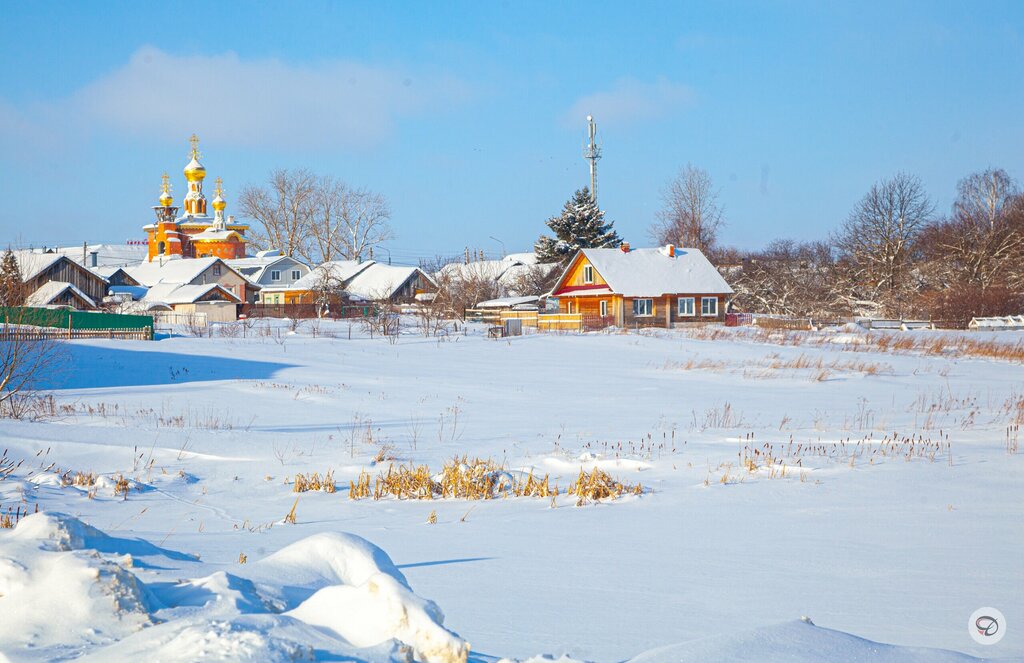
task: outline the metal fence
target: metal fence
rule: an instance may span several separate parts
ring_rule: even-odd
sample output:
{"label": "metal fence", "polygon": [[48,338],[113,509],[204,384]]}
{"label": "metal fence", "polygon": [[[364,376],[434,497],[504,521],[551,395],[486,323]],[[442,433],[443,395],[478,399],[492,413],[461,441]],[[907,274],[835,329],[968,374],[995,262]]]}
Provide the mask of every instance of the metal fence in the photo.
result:
{"label": "metal fence", "polygon": [[4,323],[42,327],[67,329],[94,330],[143,329],[153,327],[153,317],[148,315],[132,315],[72,310],[59,308],[17,307],[0,307]]}

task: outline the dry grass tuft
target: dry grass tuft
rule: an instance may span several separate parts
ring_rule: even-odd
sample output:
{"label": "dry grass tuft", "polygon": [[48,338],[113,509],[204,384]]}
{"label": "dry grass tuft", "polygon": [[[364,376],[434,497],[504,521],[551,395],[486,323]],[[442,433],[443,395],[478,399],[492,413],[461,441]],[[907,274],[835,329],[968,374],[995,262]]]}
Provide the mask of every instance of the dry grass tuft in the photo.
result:
{"label": "dry grass tuft", "polygon": [[[0,512],[0,529],[10,529],[16,526],[22,517],[29,515],[29,511],[27,505],[23,507],[20,505],[13,509],[9,506],[5,512]],[[38,513],[39,509],[36,503],[34,513]]]}
{"label": "dry grass tuft", "polygon": [[[390,465],[374,478],[366,471],[362,471],[356,480],[350,482],[349,498],[355,500],[371,498],[377,500],[389,497],[405,500],[459,499],[468,500],[488,500],[497,498],[524,497],[554,500],[560,493],[557,484],[553,483],[549,475],[536,476],[531,472],[512,472],[491,460],[463,456],[446,461],[440,473],[433,475],[427,465]],[[582,472],[570,490],[579,497],[578,503],[594,500],[618,497],[628,492],[641,495],[643,488],[639,485],[628,485],[616,481],[600,470],[596,469],[590,473]]]}
{"label": "dry grass tuft", "polygon": [[614,499],[628,493],[639,495],[643,492],[642,484],[630,485],[617,481],[599,468],[595,468],[587,474],[582,468],[576,480],[570,486],[566,494],[578,496],[576,506],[581,506],[590,501],[597,501],[603,499]]}
{"label": "dry grass tuft", "polygon": [[329,470],[321,477],[318,473],[314,472],[307,475],[296,473],[293,485],[293,492],[300,493],[310,491],[320,491],[328,493],[333,493],[337,491],[333,477],[333,470]]}

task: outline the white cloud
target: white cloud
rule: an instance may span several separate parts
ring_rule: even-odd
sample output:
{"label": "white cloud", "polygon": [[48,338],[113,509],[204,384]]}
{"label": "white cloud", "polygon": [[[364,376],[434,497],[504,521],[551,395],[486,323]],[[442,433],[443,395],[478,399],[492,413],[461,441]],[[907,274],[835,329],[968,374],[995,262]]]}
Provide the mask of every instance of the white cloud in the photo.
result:
{"label": "white cloud", "polygon": [[617,80],[609,90],[596,92],[582,97],[574,103],[565,116],[567,122],[575,125],[588,115],[592,115],[602,123],[615,124],[626,124],[656,119],[692,104],[695,98],[693,91],[687,86],[670,81],[664,78],[658,78],[651,84],[627,78]]}
{"label": "white cloud", "polygon": [[79,121],[85,129],[97,127],[144,135],[186,136],[194,132],[205,138],[240,146],[361,147],[373,146],[391,135],[399,118],[461,104],[469,95],[468,86],[454,77],[338,60],[308,65],[292,65],[277,59],[244,59],[235,54],[176,56],[152,47],[142,47],[122,67],[76,91],[70,98],[53,102],[50,114],[37,108],[18,109],[27,122],[38,124],[53,116]]}

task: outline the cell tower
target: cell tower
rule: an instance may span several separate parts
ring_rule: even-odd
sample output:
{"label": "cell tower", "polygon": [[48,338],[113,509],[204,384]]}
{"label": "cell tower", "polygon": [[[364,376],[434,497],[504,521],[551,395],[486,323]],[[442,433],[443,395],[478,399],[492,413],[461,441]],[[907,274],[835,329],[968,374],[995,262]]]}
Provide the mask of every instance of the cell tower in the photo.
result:
{"label": "cell tower", "polygon": [[584,146],[583,157],[590,162],[590,192],[592,201],[597,204],[597,161],[601,159],[602,153],[601,147],[597,142],[596,136],[597,132],[596,125],[592,116],[587,115],[589,142]]}

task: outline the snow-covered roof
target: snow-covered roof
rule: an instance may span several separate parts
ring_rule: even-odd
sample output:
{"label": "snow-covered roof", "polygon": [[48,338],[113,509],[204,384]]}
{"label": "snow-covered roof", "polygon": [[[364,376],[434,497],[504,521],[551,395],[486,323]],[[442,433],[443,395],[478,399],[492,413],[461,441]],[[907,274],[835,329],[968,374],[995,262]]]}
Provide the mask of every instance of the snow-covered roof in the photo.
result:
{"label": "snow-covered roof", "polygon": [[499,284],[513,292],[520,283],[521,279],[534,271],[539,271],[545,276],[549,275],[552,271],[558,268],[558,263],[541,264],[539,263],[524,263],[510,266],[501,276],[498,280]]}
{"label": "snow-covered roof", "polygon": [[478,280],[511,281],[514,277],[530,267],[539,264],[536,254],[532,252],[510,254],[499,260],[480,260],[467,263],[454,262],[444,266],[436,273],[440,277],[455,280]]}
{"label": "snow-covered roof", "polygon": [[184,285],[168,283],[161,283],[151,287],[141,301],[149,303],[159,302],[171,305],[195,303],[213,290],[219,290],[231,301],[240,302],[239,298],[230,291],[215,283],[199,285]]}
{"label": "snow-covered roof", "polygon": [[258,282],[264,275],[269,268],[283,262],[293,262],[302,267],[307,267],[304,263],[288,256],[281,255],[279,251],[270,252],[262,251],[256,256],[237,259],[231,259],[224,261],[231,267],[251,281]]}
{"label": "snow-covered roof", "polygon": [[537,303],[540,297],[536,296],[522,296],[520,297],[505,297],[479,302],[475,308],[511,308],[518,305]]}
{"label": "snow-covered roof", "polygon": [[79,297],[90,307],[95,307],[95,302],[87,295],[73,284],[67,282],[55,281],[49,281],[41,286],[26,298],[26,304],[30,306],[46,306],[50,304],[61,295],[69,290]]}
{"label": "snow-covered roof", "polygon": [[144,286],[135,286],[127,285],[115,286],[117,285],[108,287],[108,293],[112,295],[130,295],[132,299],[139,300],[143,299],[146,295],[149,289]]}
{"label": "snow-covered roof", "polygon": [[328,278],[336,284],[343,284],[376,262],[366,261],[362,262],[350,260],[326,262],[316,267],[292,284],[291,289],[300,290],[314,290],[321,286],[325,278]]}
{"label": "snow-covered roof", "polygon": [[96,253],[96,268],[120,267],[135,264],[145,259],[148,250],[146,244],[90,244],[85,247],[85,256],[81,245],[75,246],[55,248],[54,251],[68,257],[79,264],[87,267],[91,267],[91,258],[89,254]]}
{"label": "snow-covered roof", "polygon": [[191,241],[228,241],[232,236],[239,237],[241,236],[235,231],[231,230],[216,230],[212,228],[208,228],[199,233],[193,234],[189,236]]}
{"label": "snow-covered roof", "polygon": [[13,252],[17,262],[21,276],[24,281],[28,281],[47,269],[65,256],[58,253],[43,252],[34,250],[19,250]]}
{"label": "snow-covered roof", "polygon": [[425,279],[432,280],[416,266],[388,265],[376,262],[373,263],[353,277],[344,287],[350,295],[371,300],[387,299],[392,297],[398,289],[411,278],[419,272]]}
{"label": "snow-covered roof", "polygon": [[126,268],[127,273],[144,286],[153,286],[160,283],[170,283],[181,285],[189,283],[214,264],[220,262],[229,268],[221,259],[215,257],[193,258],[156,259],[151,262],[142,262],[134,266]]}
{"label": "snow-covered roof", "polygon": [[997,317],[975,317],[969,322],[969,327],[974,328],[1024,328],[1024,315],[1013,316],[1012,315]]}
{"label": "snow-covered roof", "polygon": [[[675,248],[673,257],[665,247],[627,250],[617,248],[599,249],[581,249],[581,252],[609,286],[614,293],[627,297],[655,296],[678,293],[693,294],[730,294],[734,292],[722,276],[700,250],[691,248]],[[558,291],[565,277],[564,273],[553,291]]]}

